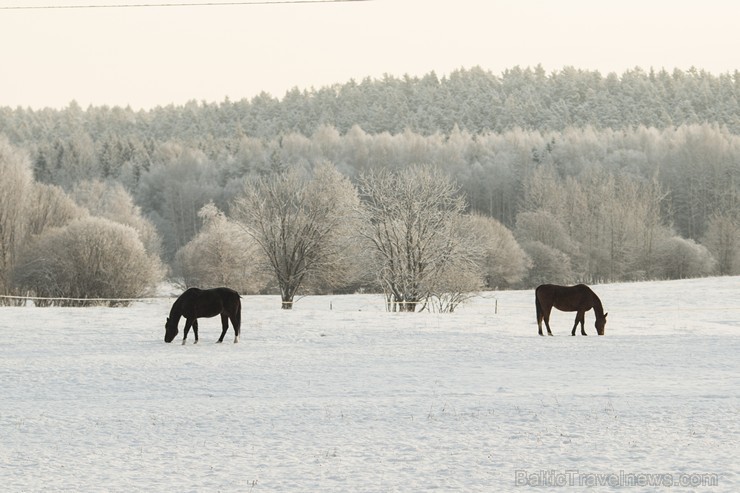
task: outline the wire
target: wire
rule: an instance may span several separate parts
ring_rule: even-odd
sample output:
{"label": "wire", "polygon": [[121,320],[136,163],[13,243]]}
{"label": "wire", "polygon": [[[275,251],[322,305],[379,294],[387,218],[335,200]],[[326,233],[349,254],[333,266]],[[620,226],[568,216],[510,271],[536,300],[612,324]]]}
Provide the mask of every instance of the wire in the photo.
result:
{"label": "wire", "polygon": [[64,5],[19,6],[0,6],[0,10],[49,10],[72,9],[92,9],[115,8],[179,7],[189,7],[193,6],[197,7],[212,6],[233,6],[287,4],[306,4],[329,3],[366,2],[374,0],[282,0],[262,1],[259,0],[255,1],[221,2],[205,2],[189,3],[179,2],[148,4],[114,4],[110,5],[92,4]]}
{"label": "wire", "polygon": [[170,297],[152,297],[130,298],[85,298],[63,297],[49,297],[27,296],[0,295],[0,299],[30,300],[35,301],[63,301],[86,302],[92,303],[99,302],[128,302],[153,301],[163,299],[167,299]]}

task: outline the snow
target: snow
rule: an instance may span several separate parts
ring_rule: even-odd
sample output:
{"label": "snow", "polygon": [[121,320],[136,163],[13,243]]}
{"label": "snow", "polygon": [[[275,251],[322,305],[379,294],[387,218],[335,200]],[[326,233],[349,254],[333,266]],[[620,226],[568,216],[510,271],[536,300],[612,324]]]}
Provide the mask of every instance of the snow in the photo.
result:
{"label": "snow", "polygon": [[282,311],[277,297],[244,296],[241,343],[232,344],[231,329],[223,344],[214,344],[220,333],[219,319],[200,319],[200,343],[184,345],[163,343],[164,323],[172,298],[137,303],[127,308],[0,308],[0,482],[3,491],[225,491],[487,491],[566,490],[581,486],[649,491],[648,480],[676,486],[675,491],[708,490],[700,481],[715,481],[714,491],[740,490],[740,276],[694,280],[593,286],[609,314],[605,337],[596,337],[592,311],[586,315],[588,337],[569,336],[575,314],[552,312],[553,337],[538,337],[532,290],[483,293],[451,314],[386,314],[380,295],[310,296],[297,302],[293,311]]}

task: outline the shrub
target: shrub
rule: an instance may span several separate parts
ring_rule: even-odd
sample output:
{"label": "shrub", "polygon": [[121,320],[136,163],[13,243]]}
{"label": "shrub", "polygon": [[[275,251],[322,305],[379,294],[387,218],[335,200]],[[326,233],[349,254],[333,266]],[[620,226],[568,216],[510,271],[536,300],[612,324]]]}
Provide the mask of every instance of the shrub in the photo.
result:
{"label": "shrub", "polygon": [[[149,256],[134,229],[102,218],[89,217],[76,220],[64,227],[50,229],[43,233],[35,240],[21,257],[15,270],[14,281],[18,288],[32,292],[42,297],[89,298],[111,299],[107,305],[127,304],[113,300],[124,298],[134,298],[145,296],[163,276],[163,269],[158,259]],[[82,304],[72,301],[61,304]]]}
{"label": "shrub", "polygon": [[657,249],[657,256],[658,277],[666,279],[681,279],[706,276],[711,274],[715,268],[716,262],[707,248],[692,240],[674,236],[662,242]]}
{"label": "shrub", "polygon": [[525,281],[525,285],[533,287],[545,283],[570,284],[575,280],[576,276],[574,275],[569,256],[565,253],[538,241],[526,241],[522,243],[522,247],[526,252],[531,260],[532,266]]}

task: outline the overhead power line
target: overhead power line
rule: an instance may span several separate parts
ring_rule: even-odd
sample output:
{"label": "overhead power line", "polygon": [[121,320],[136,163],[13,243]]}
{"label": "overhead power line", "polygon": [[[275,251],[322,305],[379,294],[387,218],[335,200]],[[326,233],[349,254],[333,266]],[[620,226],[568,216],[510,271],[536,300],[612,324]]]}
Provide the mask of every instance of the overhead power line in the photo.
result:
{"label": "overhead power line", "polygon": [[112,4],[108,5],[102,4],[53,5],[48,5],[30,6],[26,5],[0,6],[0,10],[49,10],[72,9],[92,9],[119,8],[184,7],[236,6],[263,5],[300,4],[335,3],[364,2],[372,1],[374,0],[272,0],[258,1],[216,2],[197,2],[193,3],[179,2],[173,2],[150,4]]}

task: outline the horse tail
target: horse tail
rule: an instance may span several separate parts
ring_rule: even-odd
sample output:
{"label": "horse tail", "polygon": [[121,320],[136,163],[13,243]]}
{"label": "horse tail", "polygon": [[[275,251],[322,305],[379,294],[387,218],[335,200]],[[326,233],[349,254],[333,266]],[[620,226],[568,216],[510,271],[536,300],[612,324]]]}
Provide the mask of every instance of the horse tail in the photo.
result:
{"label": "horse tail", "polygon": [[234,315],[234,323],[236,330],[237,337],[240,333],[241,321],[241,297],[237,295],[236,301],[236,305]]}
{"label": "horse tail", "polygon": [[541,322],[543,315],[543,311],[539,298],[537,291],[536,289],[535,291],[535,299],[536,311],[538,325]]}

